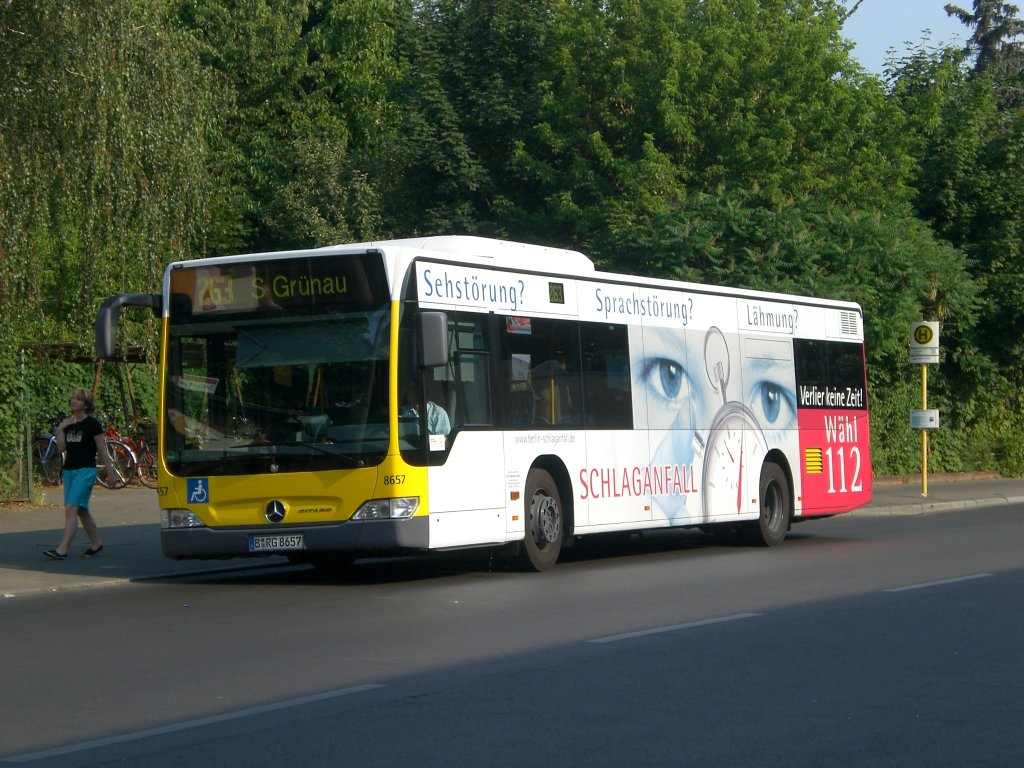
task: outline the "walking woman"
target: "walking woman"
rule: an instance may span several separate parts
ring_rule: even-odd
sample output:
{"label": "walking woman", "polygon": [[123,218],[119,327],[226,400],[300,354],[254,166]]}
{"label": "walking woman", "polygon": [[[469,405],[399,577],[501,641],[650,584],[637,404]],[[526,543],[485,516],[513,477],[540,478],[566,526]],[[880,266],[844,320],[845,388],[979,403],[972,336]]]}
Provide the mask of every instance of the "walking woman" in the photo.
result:
{"label": "walking woman", "polygon": [[72,395],[69,403],[73,414],[62,421],[57,429],[55,437],[57,447],[64,455],[63,475],[65,514],[65,525],[61,543],[55,548],[43,552],[48,557],[58,560],[66,559],[80,521],[90,541],[90,548],[83,553],[83,557],[91,557],[100,553],[103,547],[94,518],[89,510],[89,501],[97,475],[96,454],[103,456],[109,476],[114,476],[114,469],[109,455],[105,447],[105,431],[101,423],[91,415],[94,410],[94,400],[91,391],[79,387]]}

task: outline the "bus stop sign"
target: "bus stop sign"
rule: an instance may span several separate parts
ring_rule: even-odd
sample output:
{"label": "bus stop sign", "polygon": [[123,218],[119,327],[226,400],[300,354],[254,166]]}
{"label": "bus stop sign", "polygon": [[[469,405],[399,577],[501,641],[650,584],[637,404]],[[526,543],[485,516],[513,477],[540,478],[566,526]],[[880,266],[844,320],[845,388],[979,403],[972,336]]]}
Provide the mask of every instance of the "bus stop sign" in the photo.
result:
{"label": "bus stop sign", "polygon": [[921,364],[937,364],[939,360],[939,323],[934,321],[927,321],[915,323],[911,325],[909,346],[911,362]]}

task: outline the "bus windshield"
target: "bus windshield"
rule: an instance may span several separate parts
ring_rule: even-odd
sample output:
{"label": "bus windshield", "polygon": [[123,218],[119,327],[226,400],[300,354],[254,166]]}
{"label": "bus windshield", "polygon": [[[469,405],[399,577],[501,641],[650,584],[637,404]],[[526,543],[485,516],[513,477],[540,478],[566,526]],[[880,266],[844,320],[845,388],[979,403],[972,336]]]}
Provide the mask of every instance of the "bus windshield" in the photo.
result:
{"label": "bus windshield", "polygon": [[290,472],[368,466],[382,461],[388,445],[388,300],[381,261],[368,257],[249,263],[181,270],[172,274],[166,385],[165,459],[172,472],[179,475],[237,475],[261,472]]}

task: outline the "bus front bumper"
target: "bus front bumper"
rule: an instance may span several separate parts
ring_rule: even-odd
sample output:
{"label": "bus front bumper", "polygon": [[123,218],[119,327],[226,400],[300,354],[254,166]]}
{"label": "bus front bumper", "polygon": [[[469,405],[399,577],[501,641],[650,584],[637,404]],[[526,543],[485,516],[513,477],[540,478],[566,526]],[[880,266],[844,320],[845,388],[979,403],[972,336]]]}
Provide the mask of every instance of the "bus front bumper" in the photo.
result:
{"label": "bus front bumper", "polygon": [[[242,528],[221,528],[201,527],[161,529],[161,545],[165,556],[176,559],[207,559],[275,555],[297,555],[321,552],[391,552],[409,550],[427,550],[429,537],[428,516],[397,520],[350,521],[336,524]],[[289,537],[302,535],[302,549],[253,549],[253,537]]]}

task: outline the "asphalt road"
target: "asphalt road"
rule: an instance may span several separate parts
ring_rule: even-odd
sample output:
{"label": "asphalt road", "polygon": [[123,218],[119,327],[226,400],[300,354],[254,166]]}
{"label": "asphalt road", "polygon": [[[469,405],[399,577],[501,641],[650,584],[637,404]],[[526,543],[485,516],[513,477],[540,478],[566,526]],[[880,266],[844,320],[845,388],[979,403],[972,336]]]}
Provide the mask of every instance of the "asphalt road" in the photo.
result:
{"label": "asphalt road", "polygon": [[545,575],[516,573],[477,555],[362,563],[347,577],[332,579],[298,567],[132,583],[0,602],[0,762],[46,766],[316,766],[578,766],[840,766],[1017,766],[1024,752],[1022,674],[1024,666],[1024,506],[1006,506],[912,516],[840,518],[798,525],[782,547],[771,550],[719,547],[700,534],[674,531],[634,539],[623,547],[582,549]]}

